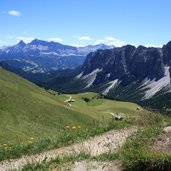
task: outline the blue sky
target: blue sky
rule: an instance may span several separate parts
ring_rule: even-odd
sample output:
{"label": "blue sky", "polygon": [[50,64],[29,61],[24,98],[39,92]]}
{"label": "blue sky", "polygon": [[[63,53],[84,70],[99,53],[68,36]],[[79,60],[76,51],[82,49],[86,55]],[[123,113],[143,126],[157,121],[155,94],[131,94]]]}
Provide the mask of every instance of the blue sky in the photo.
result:
{"label": "blue sky", "polygon": [[119,46],[127,44],[160,46],[171,40],[171,0],[94,0],[0,0],[0,19],[1,23],[0,28],[0,45],[9,45],[17,43],[21,39],[28,42],[35,38],[46,40],[52,40],[71,45],[84,45],[101,43],[112,44]]}

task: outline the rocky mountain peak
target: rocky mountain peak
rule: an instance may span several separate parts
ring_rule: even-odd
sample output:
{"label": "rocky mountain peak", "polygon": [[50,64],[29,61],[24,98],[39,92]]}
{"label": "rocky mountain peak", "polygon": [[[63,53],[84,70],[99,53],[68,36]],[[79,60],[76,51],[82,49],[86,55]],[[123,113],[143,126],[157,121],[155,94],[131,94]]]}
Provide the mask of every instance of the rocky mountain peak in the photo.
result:
{"label": "rocky mountain peak", "polygon": [[27,44],[22,40],[19,40],[21,41],[17,44],[19,47],[23,47]]}
{"label": "rocky mountain peak", "polygon": [[41,44],[42,45],[46,43],[46,41],[40,40],[36,38],[37,39],[32,40],[29,44],[30,45],[40,45]]}
{"label": "rocky mountain peak", "polygon": [[[168,91],[168,87],[171,86],[170,78],[171,72],[171,41],[161,48],[156,48],[152,47],[148,48],[143,46],[138,46],[137,48],[134,46],[128,45],[118,48],[102,50],[98,50],[89,54],[86,59],[80,71],[81,77],[75,77],[82,81],[85,85],[84,90],[88,86],[89,90],[95,90],[97,86],[98,91],[103,92],[108,92],[111,96],[124,97],[128,98],[132,97],[138,99],[145,99],[153,97],[156,94],[162,91]],[[126,89],[132,90],[125,94]]]}

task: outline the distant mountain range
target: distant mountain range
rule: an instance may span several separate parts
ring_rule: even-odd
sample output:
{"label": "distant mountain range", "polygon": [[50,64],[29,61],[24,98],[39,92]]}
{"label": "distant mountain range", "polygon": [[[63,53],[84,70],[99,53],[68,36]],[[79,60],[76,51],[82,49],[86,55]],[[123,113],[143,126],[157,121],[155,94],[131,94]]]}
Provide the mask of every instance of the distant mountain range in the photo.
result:
{"label": "distant mountain range", "polygon": [[[101,93],[108,96],[113,97],[124,100],[133,101],[140,101],[158,97],[165,94],[171,93],[171,42],[170,42],[161,48],[149,48],[142,46],[137,47],[129,45],[118,48],[111,49],[105,50],[99,50],[95,52],[90,53],[87,57],[78,74],[68,82],[65,82],[61,87],[61,84],[59,88],[58,84],[53,84],[54,80],[49,83],[50,87],[56,86],[57,89],[61,88],[61,90],[66,92],[89,91],[93,91]],[[169,103],[171,104],[171,100]]]}
{"label": "distant mountain range", "polygon": [[48,71],[55,70],[69,69],[73,69],[81,65],[84,61],[86,57],[86,55],[99,49],[109,49],[114,47],[112,46],[108,46],[103,44],[84,46],[86,47],[77,47],[65,45],[55,42],[52,41],[50,42],[36,39],[31,42],[26,44],[22,40],[17,44],[13,46],[5,47],[1,47],[0,50],[0,60],[14,67],[21,69],[26,72],[37,73],[44,73]]}
{"label": "distant mountain range", "polygon": [[[11,47],[6,47],[0,50],[0,57],[1,59],[0,66],[8,70],[16,73],[34,82],[53,89],[56,90],[69,93],[92,91],[100,93],[106,96],[123,100],[141,102],[147,105],[151,105],[155,107],[171,107],[171,42],[169,42],[161,48],[157,48],[140,46],[136,47],[131,45],[124,46],[119,48],[114,48],[105,45],[101,45],[82,47],[78,47],[66,46],[58,43],[41,41],[37,39],[26,45],[23,41],[16,45]],[[66,62],[64,67],[56,67],[56,69],[62,69],[62,70],[55,71],[50,71],[57,63],[64,64],[64,60],[68,62],[68,66]],[[77,65],[75,65],[71,62],[75,60],[77,61]],[[93,50],[95,52],[88,53]],[[45,72],[41,72],[41,70],[45,70]],[[162,99],[162,103],[158,102]],[[50,63],[48,59],[52,60]],[[80,65],[81,67],[75,68]],[[63,70],[63,69],[68,68],[67,70]]]}

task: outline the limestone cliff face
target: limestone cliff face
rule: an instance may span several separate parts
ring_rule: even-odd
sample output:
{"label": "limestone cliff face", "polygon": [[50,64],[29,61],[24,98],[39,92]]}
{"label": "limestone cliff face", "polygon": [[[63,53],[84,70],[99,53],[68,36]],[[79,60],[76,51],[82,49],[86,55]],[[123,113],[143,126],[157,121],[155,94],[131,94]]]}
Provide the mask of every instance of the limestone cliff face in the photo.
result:
{"label": "limestone cliff face", "polygon": [[84,63],[81,70],[82,70],[84,76],[90,73],[94,70],[98,68],[102,70],[103,71],[99,72],[94,83],[98,84],[105,81],[109,81],[111,80],[118,79],[122,81],[122,84],[127,85],[132,82],[137,80],[141,81],[146,78],[150,79],[151,80],[155,79],[158,80],[164,76],[165,70],[165,66],[170,66],[171,62],[171,42],[170,42],[166,45],[162,47],[164,48],[147,48],[142,46],[136,47],[128,45],[120,48],[111,49],[107,50],[99,50],[96,52],[90,53]]}
{"label": "limestone cliff face", "polygon": [[171,42],[170,42],[161,48],[149,48],[142,46],[137,47],[129,45],[118,48],[103,50],[98,50],[95,52],[90,53],[87,57],[80,70],[80,74],[72,82],[66,89],[72,90],[73,86],[72,85],[76,86],[78,91],[94,91],[102,93],[115,97],[126,100],[134,99],[139,100],[148,99],[160,94],[166,93],[171,91],[170,75],[171,71]]}

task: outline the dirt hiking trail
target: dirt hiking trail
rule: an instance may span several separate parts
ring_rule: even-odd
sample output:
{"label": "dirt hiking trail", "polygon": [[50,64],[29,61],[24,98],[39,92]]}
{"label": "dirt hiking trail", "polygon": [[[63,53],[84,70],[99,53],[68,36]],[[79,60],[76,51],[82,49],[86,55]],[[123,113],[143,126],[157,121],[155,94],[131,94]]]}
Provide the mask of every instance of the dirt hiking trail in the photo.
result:
{"label": "dirt hiking trail", "polygon": [[[58,156],[63,155],[67,155],[78,154],[81,152],[85,152],[91,155],[92,156],[96,156],[105,153],[111,152],[118,150],[120,146],[122,146],[125,141],[126,141],[127,137],[136,132],[136,127],[132,127],[130,128],[126,128],[118,130],[112,130],[105,133],[101,135],[97,136],[94,137],[79,143],[74,144],[69,146],[56,149],[50,150],[37,154],[28,156],[24,156],[18,159],[14,159],[6,160],[0,162],[0,171],[13,170],[11,169],[21,170],[25,164],[29,163],[39,163],[46,159],[46,161],[53,159]],[[75,166],[76,168],[79,166],[80,162]]]}

